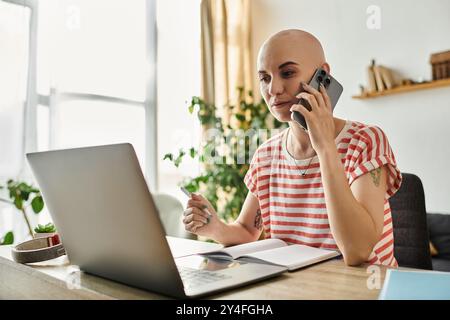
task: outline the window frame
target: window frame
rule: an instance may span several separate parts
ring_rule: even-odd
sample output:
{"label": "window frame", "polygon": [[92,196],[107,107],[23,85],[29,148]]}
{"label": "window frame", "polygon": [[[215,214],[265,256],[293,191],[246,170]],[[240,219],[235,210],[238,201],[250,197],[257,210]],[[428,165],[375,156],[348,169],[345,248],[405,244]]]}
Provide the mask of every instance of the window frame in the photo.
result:
{"label": "window frame", "polygon": [[[92,100],[110,102],[117,102],[134,107],[143,107],[145,114],[145,153],[144,160],[146,169],[144,173],[151,190],[158,190],[157,157],[157,89],[156,85],[157,73],[157,32],[156,9],[156,0],[149,0],[145,1],[146,11],[145,17],[146,51],[146,74],[148,75],[145,86],[145,101],[138,101],[109,96],[76,92],[57,92],[55,88],[50,88],[50,95],[40,95],[37,91],[37,38],[38,14],[38,0],[1,0],[9,3],[30,8],[27,85],[24,112],[24,123],[22,147],[22,153],[33,152],[37,151],[38,138],[37,119],[37,109],[39,105],[49,108],[49,149],[55,148],[56,122],[58,108],[56,103],[58,99],[70,100],[74,99],[81,100]],[[21,175],[29,176],[22,156]]]}

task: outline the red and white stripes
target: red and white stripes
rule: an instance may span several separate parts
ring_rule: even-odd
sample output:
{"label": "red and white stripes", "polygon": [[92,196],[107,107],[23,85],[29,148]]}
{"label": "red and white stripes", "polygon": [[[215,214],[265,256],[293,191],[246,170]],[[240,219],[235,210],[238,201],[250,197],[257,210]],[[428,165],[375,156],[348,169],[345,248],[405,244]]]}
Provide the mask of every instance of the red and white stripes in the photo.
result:
{"label": "red and white stripes", "polygon": [[[294,160],[283,143],[284,130],[262,144],[254,154],[249,170],[246,175],[244,180],[249,189],[259,200],[266,237],[271,238],[279,238],[291,243],[295,243],[328,249],[339,250],[330,229],[321,177],[320,166],[317,156],[312,159]],[[338,136],[335,141],[350,185],[360,176],[384,165],[388,167],[388,188],[384,205],[384,225],[382,237],[375,247],[369,258],[369,263],[397,266],[394,256],[392,219],[388,200],[400,187],[401,175],[396,165],[395,159],[384,132],[378,127],[365,125],[358,122],[347,121],[345,126]],[[302,177],[302,173],[306,170],[306,174]]]}

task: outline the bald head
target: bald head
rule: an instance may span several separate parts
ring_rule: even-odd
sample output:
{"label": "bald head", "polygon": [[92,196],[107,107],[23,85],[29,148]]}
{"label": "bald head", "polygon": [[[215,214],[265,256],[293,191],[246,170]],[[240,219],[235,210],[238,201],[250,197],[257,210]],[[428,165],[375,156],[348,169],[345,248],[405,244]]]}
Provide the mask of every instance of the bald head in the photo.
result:
{"label": "bald head", "polygon": [[308,32],[296,29],[290,29],[281,31],[273,35],[263,43],[258,55],[258,71],[265,67],[268,62],[286,60],[286,61],[294,59],[306,69],[315,69],[321,66],[326,62],[323,49],[318,39]]}
{"label": "bald head", "polygon": [[330,67],[326,62],[324,52],[322,46],[316,37],[309,33],[301,30],[295,30],[291,29],[276,33],[264,42],[259,52],[258,57],[257,65],[260,88],[261,93],[271,112],[279,121],[291,121],[291,113],[289,109],[291,105],[298,102],[296,96],[302,89],[300,83],[309,83],[316,69],[320,67],[330,73]]}

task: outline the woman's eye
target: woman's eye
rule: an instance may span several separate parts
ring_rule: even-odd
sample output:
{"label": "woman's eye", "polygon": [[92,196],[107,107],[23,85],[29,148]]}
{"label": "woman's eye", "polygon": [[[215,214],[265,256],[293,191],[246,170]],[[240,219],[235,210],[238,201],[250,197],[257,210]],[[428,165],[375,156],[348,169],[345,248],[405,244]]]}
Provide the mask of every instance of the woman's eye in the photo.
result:
{"label": "woman's eye", "polygon": [[286,71],[282,72],[282,76],[286,78],[286,77],[290,77],[291,76],[296,72],[290,70],[288,71]]}
{"label": "woman's eye", "polygon": [[262,75],[264,76],[260,76],[259,80],[263,82],[267,82],[270,81],[270,77],[267,75]]}

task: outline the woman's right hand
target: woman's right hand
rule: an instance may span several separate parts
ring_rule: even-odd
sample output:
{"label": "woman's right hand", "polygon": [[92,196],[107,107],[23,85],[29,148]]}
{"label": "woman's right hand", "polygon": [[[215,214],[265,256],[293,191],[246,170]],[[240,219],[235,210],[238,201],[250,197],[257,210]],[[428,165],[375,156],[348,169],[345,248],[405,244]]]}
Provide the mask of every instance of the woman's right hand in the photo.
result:
{"label": "woman's right hand", "polygon": [[201,195],[196,193],[192,193],[190,199],[188,200],[187,207],[183,214],[184,215],[183,222],[185,226],[185,230],[194,234],[207,237],[213,238],[214,233],[217,232],[220,222],[216,212],[209,201]]}

